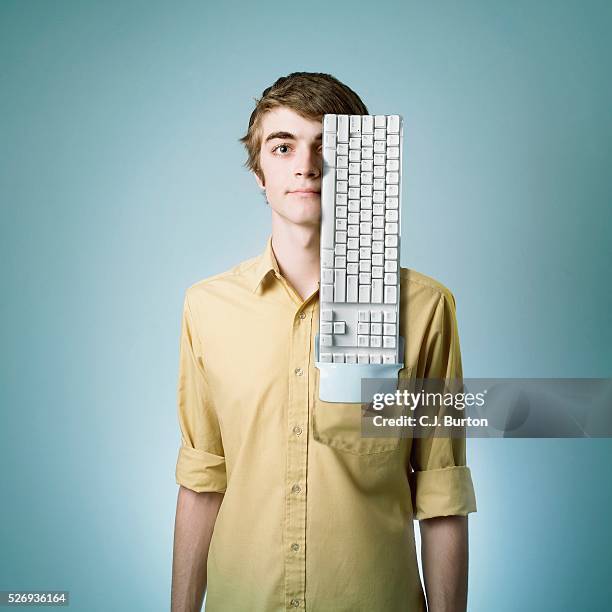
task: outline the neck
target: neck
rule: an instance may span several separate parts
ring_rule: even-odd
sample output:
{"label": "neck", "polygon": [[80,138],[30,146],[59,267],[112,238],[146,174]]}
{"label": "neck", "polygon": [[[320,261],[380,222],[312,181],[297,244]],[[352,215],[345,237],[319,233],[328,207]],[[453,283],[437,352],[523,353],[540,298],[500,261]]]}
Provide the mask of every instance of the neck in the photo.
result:
{"label": "neck", "polygon": [[320,225],[307,225],[301,226],[290,223],[273,212],[272,217],[272,247],[281,273],[301,297],[304,300],[317,290],[320,277]]}

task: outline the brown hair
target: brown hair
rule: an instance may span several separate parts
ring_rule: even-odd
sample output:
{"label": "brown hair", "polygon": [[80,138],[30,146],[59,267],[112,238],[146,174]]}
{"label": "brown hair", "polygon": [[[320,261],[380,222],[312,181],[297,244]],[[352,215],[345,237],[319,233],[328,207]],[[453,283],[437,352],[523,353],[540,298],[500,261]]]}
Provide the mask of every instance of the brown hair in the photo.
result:
{"label": "brown hair", "polygon": [[369,114],[365,104],[354,91],[331,75],[325,73],[295,72],[284,77],[280,77],[274,84],[263,91],[260,99],[255,98],[256,105],[250,117],[247,134],[239,139],[247,148],[248,158],[244,165],[255,173],[263,180],[259,160],[261,144],[261,122],[265,113],[277,107],[288,107],[307,119],[320,120],[324,114]]}

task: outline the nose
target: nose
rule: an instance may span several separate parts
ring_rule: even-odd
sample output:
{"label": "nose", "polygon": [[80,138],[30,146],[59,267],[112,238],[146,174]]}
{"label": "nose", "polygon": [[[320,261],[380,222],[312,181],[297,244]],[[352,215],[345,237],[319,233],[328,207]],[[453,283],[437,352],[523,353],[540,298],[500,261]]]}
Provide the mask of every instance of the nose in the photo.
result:
{"label": "nose", "polygon": [[307,146],[304,146],[299,149],[294,157],[295,162],[294,173],[296,176],[310,178],[317,178],[320,176],[322,168],[322,155],[317,150]]}

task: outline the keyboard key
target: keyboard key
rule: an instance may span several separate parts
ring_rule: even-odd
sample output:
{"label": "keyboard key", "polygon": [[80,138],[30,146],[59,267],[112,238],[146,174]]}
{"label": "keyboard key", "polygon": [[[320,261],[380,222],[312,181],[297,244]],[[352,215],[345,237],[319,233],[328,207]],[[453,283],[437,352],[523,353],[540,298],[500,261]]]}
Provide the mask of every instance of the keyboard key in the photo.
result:
{"label": "keyboard key", "polygon": [[373,252],[372,259],[372,265],[375,266],[383,266],[383,261],[384,257],[382,253],[378,253],[374,254]]}
{"label": "keyboard key", "polygon": [[321,272],[321,282],[325,284],[329,284],[333,282],[334,274],[334,269],[332,268],[323,268]]}
{"label": "keyboard key", "polygon": [[387,131],[391,133],[399,133],[400,125],[400,119],[399,115],[391,115],[387,117]]}
{"label": "keyboard key", "polygon": [[341,303],[345,301],[346,277],[346,272],[344,268],[334,269],[334,301]]}
{"label": "keyboard key", "polygon": [[321,284],[321,301],[329,302],[333,302],[333,284]]}
{"label": "keyboard key", "polygon": [[390,285],[397,284],[397,274],[394,272],[390,273],[385,273],[384,277],[384,281],[385,285]]}
{"label": "keyboard key", "polygon": [[351,212],[358,212],[360,211],[360,207],[359,200],[354,199],[356,200],[349,200],[348,203],[348,211]]}
{"label": "keyboard key", "polygon": [[347,206],[336,206],[336,217],[342,218],[346,218],[347,216]]}
{"label": "keyboard key", "polygon": [[370,332],[372,336],[377,335],[382,335],[382,324],[380,323],[372,323],[371,326],[371,332]]}
{"label": "keyboard key", "polygon": [[382,322],[382,311],[380,310],[373,310],[371,313],[371,321],[379,323]]}
{"label": "keyboard key", "polygon": [[384,322],[387,323],[395,323],[396,321],[396,312],[394,311],[384,311],[383,318],[384,316]]}
{"label": "keyboard key", "polygon": [[359,302],[362,303],[369,303],[370,301],[370,285],[368,284],[366,285],[359,285]]}
{"label": "keyboard key", "polygon": [[378,353],[374,353],[376,354],[370,354],[370,364],[382,364],[382,355]]}
{"label": "keyboard key", "polygon": [[357,303],[358,299],[358,275],[348,275],[347,280],[346,301],[349,303]]}
{"label": "keyboard key", "polygon": [[387,132],[387,145],[388,147],[395,146],[399,146],[400,142],[399,134],[389,134],[389,132]]}
{"label": "keyboard key", "polygon": [[382,278],[372,278],[371,288],[372,286],[371,295],[371,299],[372,303],[382,303],[383,299],[383,282]]}
{"label": "keyboard key", "polygon": [[382,336],[378,335],[372,335],[370,338],[370,346],[373,348],[381,348],[382,346]]}
{"label": "keyboard key", "polygon": [[337,118],[337,134],[339,142],[348,142],[349,138],[349,119],[347,115],[339,115]]}
{"label": "keyboard key", "polygon": [[[358,162],[350,162],[348,166],[348,174],[352,175],[356,175],[360,174],[361,170],[361,164]],[[338,176],[338,179],[342,178]]]}
{"label": "keyboard key", "polygon": [[324,363],[328,363],[332,362],[332,354],[330,353],[321,353],[320,357],[320,361]]}
{"label": "keyboard key", "polygon": [[324,136],[324,147],[327,148],[336,149],[336,134],[334,133],[326,133]]}
{"label": "keyboard key", "polygon": [[332,334],[332,322],[321,322],[320,327],[320,333],[323,334]]}
{"label": "keyboard key", "polygon": [[388,147],[387,150],[387,157],[390,159],[399,159],[399,147]]}
{"label": "keyboard key", "polygon": [[361,115],[351,115],[349,119],[349,132],[351,136],[361,136],[361,126],[362,120]]}
{"label": "keyboard key", "polygon": [[395,336],[383,336],[383,348],[395,348],[396,344],[396,340]]}
{"label": "keyboard key", "polygon": [[393,304],[397,302],[397,287],[394,285],[384,286],[384,302],[387,304]]}
{"label": "keyboard key", "polygon": [[337,148],[336,149],[337,155],[348,156],[349,148],[348,149],[348,144],[344,143],[339,143],[341,144],[337,144]]}
{"label": "keyboard key", "polygon": [[336,221],[336,230],[346,230],[347,228],[347,220],[342,218],[337,218]]}
{"label": "keyboard key", "polygon": [[362,117],[362,134],[372,134],[373,132],[373,117],[370,115],[366,115]]}
{"label": "keyboard key", "polygon": [[349,152],[349,157],[348,155],[349,162],[360,162],[362,154],[361,150],[357,149],[350,149]]}
{"label": "keyboard key", "polygon": [[347,262],[358,262],[359,260],[359,254],[358,250],[348,250],[347,253]]}
{"label": "keyboard key", "polygon": [[386,196],[398,196],[399,192],[398,185],[391,184],[387,184],[385,194],[386,192]]}
{"label": "keyboard key", "polygon": [[336,256],[334,259],[334,267],[337,268],[346,268],[346,257],[342,256]]}
{"label": "keyboard key", "polygon": [[334,330],[334,334],[338,335],[342,335],[346,333],[346,322],[344,321],[337,321],[333,323]]}
{"label": "keyboard key", "polygon": [[366,322],[358,322],[357,329],[357,333],[360,335],[369,335],[370,333],[370,324]]}
{"label": "keyboard key", "polygon": [[382,279],[383,277],[383,267],[381,266],[374,266],[373,264],[372,271],[372,277],[374,278],[378,278]]}
{"label": "keyboard key", "polygon": [[369,347],[369,336],[367,335],[358,335],[357,338],[357,346],[361,348],[364,348]]}
{"label": "keyboard key", "polygon": [[363,159],[361,162],[361,170],[371,172],[373,169],[373,161],[370,159]]}
{"label": "keyboard key", "polygon": [[385,201],[386,208],[389,209],[398,209],[399,207],[399,199],[396,197],[387,197]]}
{"label": "keyboard key", "polygon": [[386,260],[391,259],[396,260],[397,258],[397,248],[395,247],[387,247],[389,248],[385,248],[385,250],[384,255]]}
{"label": "keyboard key", "polygon": [[358,312],[358,322],[369,322],[370,320],[370,312],[367,310],[361,310],[359,311]]}
{"label": "keyboard key", "polygon": [[344,354],[342,353],[333,353],[333,363],[344,363]]}
{"label": "keyboard key", "polygon": [[386,336],[395,336],[396,334],[396,324],[394,323],[384,323],[383,326],[383,334]]}
{"label": "keyboard key", "polygon": [[368,364],[369,362],[369,355],[365,354],[359,354],[358,357],[358,364]]}
{"label": "keyboard key", "polygon": [[398,236],[394,234],[389,234],[385,236],[385,246],[388,247],[397,247],[398,245]]}
{"label": "keyboard key", "polygon": [[386,130],[386,117],[383,115],[376,115],[374,118],[374,128],[385,128]]}
{"label": "keyboard key", "polygon": [[333,132],[335,135],[336,129],[337,122],[336,124],[336,118],[337,118],[336,114],[328,114],[324,116],[323,125],[325,132]]}
{"label": "keyboard key", "polygon": [[366,284],[369,286],[371,282],[371,274],[367,272],[360,272],[359,277],[359,283],[364,285]]}
{"label": "keyboard key", "polygon": [[347,274],[356,275],[359,273],[359,264],[357,263],[348,263],[346,267]]}
{"label": "keyboard key", "polygon": [[387,159],[386,166],[386,170],[389,171],[399,171],[399,159]]}
{"label": "keyboard key", "polygon": [[329,249],[323,249],[321,253],[321,261],[322,267],[329,268],[333,267],[333,258],[334,254],[333,250]]}
{"label": "keyboard key", "polygon": [[355,354],[346,354],[345,357],[345,363],[348,363],[353,364],[357,363],[357,355]]}
{"label": "keyboard key", "polygon": [[347,241],[347,248],[350,249],[355,250],[359,248],[359,238],[355,237],[349,237]]}
{"label": "keyboard key", "polygon": [[386,182],[389,184],[398,184],[399,182],[399,173],[397,172],[387,172],[386,175]]}
{"label": "keyboard key", "polygon": [[397,268],[397,260],[386,260],[384,264],[384,271],[387,272],[396,272]]}
{"label": "keyboard key", "polygon": [[354,149],[360,149],[361,147],[361,138],[351,137],[349,141],[349,150]]}

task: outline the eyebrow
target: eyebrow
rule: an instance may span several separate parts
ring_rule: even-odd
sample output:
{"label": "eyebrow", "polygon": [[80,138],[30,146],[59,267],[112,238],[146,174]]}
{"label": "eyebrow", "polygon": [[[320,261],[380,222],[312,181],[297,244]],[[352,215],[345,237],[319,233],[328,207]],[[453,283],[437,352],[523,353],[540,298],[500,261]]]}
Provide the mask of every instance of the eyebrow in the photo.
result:
{"label": "eyebrow", "polygon": [[[296,140],[296,136],[288,132],[282,131],[278,131],[270,134],[266,137],[265,141],[266,143],[274,139],[285,139],[285,140],[289,139]],[[322,133],[315,138],[316,142],[322,140]]]}

